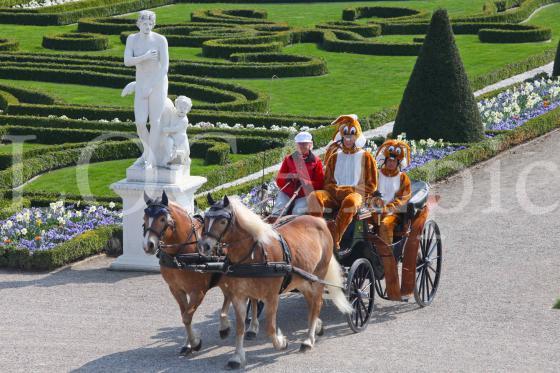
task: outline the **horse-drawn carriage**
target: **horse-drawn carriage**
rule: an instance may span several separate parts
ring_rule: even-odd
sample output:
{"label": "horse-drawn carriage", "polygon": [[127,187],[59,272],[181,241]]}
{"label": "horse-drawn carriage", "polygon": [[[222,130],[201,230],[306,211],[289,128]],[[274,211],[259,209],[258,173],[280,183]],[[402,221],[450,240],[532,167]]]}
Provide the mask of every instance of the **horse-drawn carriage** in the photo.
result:
{"label": "horse-drawn carriage", "polygon": [[374,307],[375,292],[382,298],[402,301],[396,261],[402,262],[402,294],[413,293],[418,304],[423,307],[431,303],[438,287],[442,265],[442,246],[437,225],[433,220],[427,220],[429,186],[421,181],[412,184],[412,196],[401,215],[401,219],[388,253],[380,248],[374,208],[361,208],[343,237],[340,250],[333,254],[333,242],[325,220],[307,215],[296,217],[282,217],[273,225],[265,223],[262,218],[236,200],[224,199],[213,204],[202,219],[194,219],[179,206],[168,202],[164,192],[161,200],[153,201],[147,198],[144,223],[145,251],[149,254],[159,253],[162,273],[180,307],[187,333],[188,344],[181,351],[187,353],[199,350],[202,342],[191,326],[193,314],[210,288],[218,285],[225,295],[220,320],[220,336],[225,339],[230,329],[227,315],[230,303],[234,305],[237,321],[236,351],[227,367],[234,368],[245,365],[243,342],[245,335],[245,316],[249,313],[247,301],[252,304],[251,323],[247,336],[255,336],[258,330],[258,300],[264,300],[268,333],[276,349],[286,349],[287,340],[276,326],[276,315],[279,294],[297,289],[302,293],[309,306],[309,332],[301,347],[304,352],[314,345],[316,335],[322,335],[323,327],[319,315],[325,288],[338,309],[347,315],[349,325],[355,333],[366,329]]}

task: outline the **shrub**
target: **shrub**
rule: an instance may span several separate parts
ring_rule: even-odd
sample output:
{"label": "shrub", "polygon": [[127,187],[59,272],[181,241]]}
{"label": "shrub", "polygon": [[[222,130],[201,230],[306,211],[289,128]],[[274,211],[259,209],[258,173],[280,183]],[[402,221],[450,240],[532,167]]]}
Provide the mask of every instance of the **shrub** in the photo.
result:
{"label": "shrub", "polygon": [[117,18],[111,17],[109,18],[83,18],[79,19],[78,24],[78,32],[83,32],[105,34],[119,34],[126,31],[137,31],[136,21],[135,19],[121,18]]}
{"label": "shrub", "polygon": [[320,29],[337,30],[348,31],[353,32],[365,37],[373,37],[381,35],[381,26],[373,24],[368,24],[366,25],[353,22],[343,21],[342,22],[329,22],[316,25],[316,27]]}
{"label": "shrub", "polygon": [[61,33],[63,34],[49,35],[45,35],[43,38],[42,46],[48,49],[63,50],[90,51],[95,51],[108,49],[109,41],[108,37],[99,34],[79,33]]}
{"label": "shrub", "polygon": [[559,41],[558,46],[556,52],[556,54],[553,67],[552,76],[559,76],[560,74],[560,43]]}
{"label": "shrub", "polygon": [[357,19],[374,17],[385,18],[394,21],[401,21],[426,17],[428,12],[409,8],[395,7],[387,7],[375,6],[373,7],[367,7],[349,8],[343,10],[342,19],[346,21],[353,21]]}
{"label": "shrub", "polygon": [[442,138],[447,141],[454,142],[471,142],[480,140],[484,137],[483,127],[479,111],[468,80],[456,45],[447,14],[446,10],[439,10],[434,13],[430,27],[403,96],[395,122],[394,134],[405,132],[408,138],[415,139],[430,138],[437,139]]}
{"label": "shrub", "polygon": [[8,39],[0,39],[0,51],[14,51],[18,49],[19,47],[19,42],[17,41],[12,40]]}
{"label": "shrub", "polygon": [[549,40],[551,39],[552,33],[551,29],[547,28],[537,28],[530,30],[508,30],[486,29],[482,29],[477,33],[481,42],[492,43],[518,43],[539,42]]}
{"label": "shrub", "polygon": [[20,102],[19,101],[15,96],[8,92],[1,90],[0,91],[0,109],[2,110],[6,110],[9,104],[17,104]]}

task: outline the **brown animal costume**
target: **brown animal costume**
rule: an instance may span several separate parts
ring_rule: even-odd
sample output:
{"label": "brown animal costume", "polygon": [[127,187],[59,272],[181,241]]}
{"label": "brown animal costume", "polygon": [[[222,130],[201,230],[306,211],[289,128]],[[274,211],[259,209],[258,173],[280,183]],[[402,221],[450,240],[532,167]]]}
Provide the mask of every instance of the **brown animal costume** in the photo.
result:
{"label": "brown animal costume", "polygon": [[[406,205],[411,196],[411,183],[409,178],[406,173],[401,171],[410,164],[410,148],[404,141],[398,140],[387,140],[378,150],[376,154],[376,160],[381,166],[378,177],[378,190],[382,195],[383,205],[383,211],[379,228],[379,236],[382,241],[376,246],[383,260],[385,271],[387,289],[388,295],[391,299],[400,300],[401,295],[397,270],[397,264],[390,246],[393,242],[393,232],[398,222],[398,213],[402,206]],[[385,162],[388,158],[397,160],[399,166],[394,170],[390,170],[386,167]]]}
{"label": "brown animal costume", "polygon": [[[372,155],[361,147],[365,145],[365,139],[356,115],[343,115],[333,122],[337,127],[333,145],[327,151],[324,190],[318,190],[311,193],[308,198],[308,205],[309,213],[316,216],[322,216],[325,207],[339,209],[333,232],[333,238],[336,250],[338,250],[341,238],[363,201],[368,199],[375,190],[377,185],[376,162]],[[343,142],[344,137],[354,137],[355,145],[348,149]]]}

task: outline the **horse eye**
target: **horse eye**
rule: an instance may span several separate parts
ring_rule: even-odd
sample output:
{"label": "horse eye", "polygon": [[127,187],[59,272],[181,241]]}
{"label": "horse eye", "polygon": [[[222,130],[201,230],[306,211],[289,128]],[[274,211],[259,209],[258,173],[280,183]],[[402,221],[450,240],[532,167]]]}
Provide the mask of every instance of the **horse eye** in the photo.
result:
{"label": "horse eye", "polygon": [[389,152],[394,152],[395,151],[395,147],[393,146],[391,146],[388,148]]}
{"label": "horse eye", "polygon": [[350,129],[350,134],[354,135],[356,133],[356,129],[354,127]]}
{"label": "horse eye", "polygon": [[397,148],[396,150],[397,154],[399,154],[400,155],[402,151],[401,148]]}
{"label": "horse eye", "polygon": [[343,130],[343,132],[346,136],[348,133],[348,127],[344,127]]}

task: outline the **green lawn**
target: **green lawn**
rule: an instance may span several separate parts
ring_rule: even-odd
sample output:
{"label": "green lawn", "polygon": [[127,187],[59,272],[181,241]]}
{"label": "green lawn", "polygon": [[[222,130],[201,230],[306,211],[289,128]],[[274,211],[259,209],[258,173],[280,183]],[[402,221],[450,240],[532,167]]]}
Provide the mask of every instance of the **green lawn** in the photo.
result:
{"label": "green lawn", "polygon": [[[23,151],[28,150],[42,148],[48,147],[49,145],[40,144],[36,144],[27,142],[23,142]],[[0,144],[0,155],[12,154],[13,152],[13,145],[8,143],[9,144]]]}
{"label": "green lawn", "polygon": [[[333,116],[351,112],[364,116],[381,108],[399,103],[416,57],[404,57],[374,56],[328,52],[321,50],[314,44],[301,44],[287,47],[283,50],[288,53],[321,57],[327,61],[329,74],[321,77],[266,79],[236,79],[232,81],[247,87],[268,93],[271,98],[270,111],[274,113]],[[484,0],[436,0],[432,1],[398,1],[288,4],[179,4],[155,9],[159,23],[174,23],[188,21],[193,10],[219,8],[233,9],[254,8],[267,10],[271,20],[288,23],[293,26],[304,26],[309,27],[321,22],[340,20],[343,8],[376,5],[409,7],[432,10],[441,7],[447,8],[452,17],[480,12]],[[545,49],[554,48],[560,37],[560,3],[540,11],[529,23],[553,27],[553,41],[545,43],[507,44],[481,44],[475,35],[458,35],[456,39],[469,76],[473,77],[498,68],[508,63],[522,60]],[[35,82],[22,82],[22,84],[53,93],[66,102],[80,104],[95,103],[105,105],[132,106],[132,98],[120,98],[120,90],[106,88]],[[76,26],[47,27],[0,25],[3,34],[19,40],[23,51],[45,52],[40,43],[43,34],[71,30]],[[173,59],[208,60],[200,56],[200,48],[171,48],[170,54]],[[111,36],[112,46],[108,51],[86,53],[90,55],[122,55],[124,47],[116,36]],[[387,40],[411,40],[413,35],[382,37]]]}
{"label": "green lawn", "polygon": [[[113,183],[125,178],[127,168],[131,166],[135,159],[119,160],[95,163],[73,167],[64,168],[43,174],[24,187],[24,191],[37,192],[52,192],[66,194],[105,196],[117,198],[117,195],[108,187]],[[217,165],[204,165],[204,160],[200,159],[192,159],[191,168],[191,175],[203,175],[220,167]]]}

